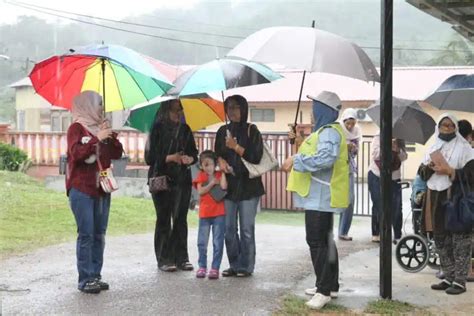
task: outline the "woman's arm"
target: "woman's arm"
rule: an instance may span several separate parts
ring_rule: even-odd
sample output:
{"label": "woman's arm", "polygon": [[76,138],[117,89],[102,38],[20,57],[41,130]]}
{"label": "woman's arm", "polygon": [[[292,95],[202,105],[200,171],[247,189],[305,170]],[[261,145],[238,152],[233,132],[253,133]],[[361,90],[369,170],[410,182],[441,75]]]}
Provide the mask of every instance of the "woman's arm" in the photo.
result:
{"label": "woman's arm", "polygon": [[208,193],[216,184],[216,180],[217,181],[215,178],[210,181],[209,182],[207,185],[203,186],[202,183],[198,183],[197,186],[197,190],[200,195],[204,195]]}
{"label": "woman's arm", "polygon": [[187,140],[185,146],[184,154],[193,158],[192,164],[196,163],[198,160],[198,151],[192,131],[188,125],[185,125],[186,131],[185,129]]}
{"label": "woman's arm", "polygon": [[228,185],[225,173],[222,172],[221,175],[220,182],[220,186],[222,190],[227,190]]}
{"label": "woman's arm", "polygon": [[96,153],[96,147],[99,142],[98,138],[94,136],[90,136],[91,138],[86,144],[82,144],[82,137],[88,137],[88,135],[84,134],[83,129],[79,124],[72,124],[68,130],[67,135],[68,152],[73,160],[78,161],[83,161],[87,159],[91,155]]}
{"label": "woman's arm", "polygon": [[234,149],[236,152],[238,154],[250,163],[257,164],[259,163],[262,157],[263,153],[263,141],[262,136],[257,127],[253,123],[250,127],[249,140],[246,146],[247,148],[242,147],[241,145],[236,145],[237,149]]}

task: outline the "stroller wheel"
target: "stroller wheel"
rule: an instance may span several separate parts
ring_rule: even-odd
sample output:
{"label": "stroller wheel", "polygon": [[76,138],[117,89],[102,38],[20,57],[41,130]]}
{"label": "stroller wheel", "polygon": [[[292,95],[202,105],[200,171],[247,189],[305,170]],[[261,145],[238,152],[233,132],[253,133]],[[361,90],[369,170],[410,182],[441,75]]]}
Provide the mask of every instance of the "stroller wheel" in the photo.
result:
{"label": "stroller wheel", "polygon": [[397,262],[404,271],[412,273],[418,272],[422,270],[428,263],[429,259],[429,255],[428,246],[424,238],[418,235],[408,235],[399,240],[397,245],[395,254]]}

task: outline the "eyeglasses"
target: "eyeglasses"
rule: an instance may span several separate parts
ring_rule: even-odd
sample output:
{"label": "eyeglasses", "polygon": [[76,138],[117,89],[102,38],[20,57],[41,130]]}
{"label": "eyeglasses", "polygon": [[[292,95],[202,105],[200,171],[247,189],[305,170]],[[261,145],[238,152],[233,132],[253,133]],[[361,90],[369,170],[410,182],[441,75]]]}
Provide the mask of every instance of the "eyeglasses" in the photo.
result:
{"label": "eyeglasses", "polygon": [[438,126],[441,127],[448,129],[454,129],[456,127],[455,124],[451,123],[442,123]]}
{"label": "eyeglasses", "polygon": [[170,112],[175,113],[179,113],[183,112],[183,108],[178,108],[180,109],[170,109]]}

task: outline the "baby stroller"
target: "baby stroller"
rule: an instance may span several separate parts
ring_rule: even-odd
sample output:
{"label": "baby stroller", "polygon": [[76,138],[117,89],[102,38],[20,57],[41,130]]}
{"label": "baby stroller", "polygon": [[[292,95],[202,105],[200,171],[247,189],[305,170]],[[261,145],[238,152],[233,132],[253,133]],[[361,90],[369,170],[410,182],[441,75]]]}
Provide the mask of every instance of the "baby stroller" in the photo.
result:
{"label": "baby stroller", "polygon": [[421,271],[428,265],[430,268],[440,270],[440,264],[439,257],[434,244],[433,236],[429,233],[421,233],[422,215],[422,207],[426,192],[426,183],[417,176],[412,185],[412,194],[410,199],[411,203],[413,234],[404,236],[397,244],[395,253],[397,262],[404,271],[414,273]]}

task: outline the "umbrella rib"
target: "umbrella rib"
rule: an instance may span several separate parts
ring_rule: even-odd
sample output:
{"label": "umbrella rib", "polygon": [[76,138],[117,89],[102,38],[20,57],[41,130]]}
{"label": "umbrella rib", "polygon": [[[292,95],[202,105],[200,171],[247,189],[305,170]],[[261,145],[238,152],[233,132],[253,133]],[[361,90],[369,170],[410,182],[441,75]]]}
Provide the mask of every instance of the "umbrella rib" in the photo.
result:
{"label": "umbrella rib", "polygon": [[[124,103],[124,99],[123,98],[119,87],[117,78],[115,74],[115,72],[112,66],[112,62],[111,64],[109,60],[110,69],[111,69],[114,76],[117,89],[118,92],[121,100],[122,102],[122,108],[125,109]],[[105,107],[104,106],[104,111],[106,111]],[[105,92],[104,90],[104,94],[105,96]]]}
{"label": "umbrella rib", "polygon": [[[65,88],[70,81],[74,74],[74,71],[71,71],[71,73],[65,82],[63,86],[64,89],[66,90]],[[57,95],[54,101],[56,101],[52,104],[54,105],[58,99]],[[83,67],[80,67],[75,70],[82,68]]]}
{"label": "umbrella rib", "polygon": [[[131,72],[130,74],[129,68],[125,65],[123,65],[126,71],[135,83],[137,87],[140,92],[148,102],[149,101],[152,99],[150,99],[146,96],[144,92],[137,81],[136,80],[132,74]],[[163,90],[162,88],[161,90]]]}

